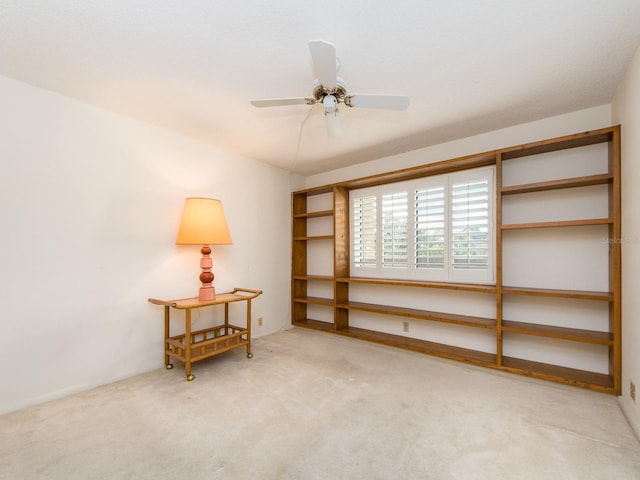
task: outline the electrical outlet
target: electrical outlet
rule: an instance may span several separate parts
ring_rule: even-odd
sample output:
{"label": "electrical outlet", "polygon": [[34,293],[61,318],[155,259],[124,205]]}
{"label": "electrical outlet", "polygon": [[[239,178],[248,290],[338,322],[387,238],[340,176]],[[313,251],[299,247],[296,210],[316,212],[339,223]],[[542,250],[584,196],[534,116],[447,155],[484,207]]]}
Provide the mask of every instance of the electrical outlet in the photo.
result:
{"label": "electrical outlet", "polygon": [[261,316],[257,318],[257,324],[260,328],[263,324],[263,316],[262,318]]}
{"label": "electrical outlet", "polygon": [[409,323],[410,322],[407,321],[403,322],[403,332],[409,332]]}
{"label": "electrical outlet", "polygon": [[635,402],[636,398],[636,388],[634,382],[631,381],[630,384],[630,395],[631,399]]}

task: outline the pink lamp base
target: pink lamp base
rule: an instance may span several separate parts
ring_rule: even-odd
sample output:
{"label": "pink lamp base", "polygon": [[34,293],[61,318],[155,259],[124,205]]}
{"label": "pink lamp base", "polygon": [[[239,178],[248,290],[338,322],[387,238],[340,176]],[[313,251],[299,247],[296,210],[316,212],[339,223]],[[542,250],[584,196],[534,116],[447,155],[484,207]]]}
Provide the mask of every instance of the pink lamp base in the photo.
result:
{"label": "pink lamp base", "polygon": [[204,286],[200,287],[199,291],[198,300],[202,302],[207,301],[214,301],[216,297],[215,294],[215,289],[214,287],[210,285],[211,286]]}
{"label": "pink lamp base", "polygon": [[198,301],[215,301],[215,289],[212,284],[214,279],[214,275],[211,270],[212,266],[212,259],[210,258],[211,248],[207,245],[203,245],[201,249],[202,257],[200,263],[202,271],[199,278],[202,283],[202,285],[199,290]]}

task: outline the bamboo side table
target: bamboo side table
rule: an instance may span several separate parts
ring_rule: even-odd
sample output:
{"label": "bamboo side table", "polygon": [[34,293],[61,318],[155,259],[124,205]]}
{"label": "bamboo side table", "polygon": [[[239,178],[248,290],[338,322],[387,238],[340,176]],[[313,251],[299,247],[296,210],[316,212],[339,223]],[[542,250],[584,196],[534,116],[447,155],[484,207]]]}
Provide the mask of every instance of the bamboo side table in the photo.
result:
{"label": "bamboo side table", "polygon": [[[197,297],[167,301],[151,298],[147,299],[152,304],[164,306],[164,361],[167,369],[172,369],[171,357],[184,362],[187,381],[192,381],[195,377],[191,372],[191,363],[217,355],[236,348],[246,346],[247,358],[252,358],[251,347],[251,300],[262,294],[263,291],[239,288],[235,288],[232,292],[217,294],[215,300],[209,301],[199,301]],[[224,305],[225,311],[225,319],[224,324],[192,332],[191,327],[191,310],[216,305]],[[170,308],[185,310],[185,334],[170,336]],[[246,326],[238,326],[229,323],[229,304],[234,302],[246,302]]]}

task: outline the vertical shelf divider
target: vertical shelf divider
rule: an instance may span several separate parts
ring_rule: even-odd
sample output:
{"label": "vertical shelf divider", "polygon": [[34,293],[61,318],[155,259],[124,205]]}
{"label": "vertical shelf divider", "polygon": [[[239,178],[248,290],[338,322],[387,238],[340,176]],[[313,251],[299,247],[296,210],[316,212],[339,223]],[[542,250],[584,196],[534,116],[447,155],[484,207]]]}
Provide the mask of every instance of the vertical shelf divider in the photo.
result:
{"label": "vertical shelf divider", "polygon": [[347,303],[349,298],[349,282],[338,282],[336,278],[348,278],[350,274],[350,261],[349,254],[350,250],[349,233],[349,190],[344,187],[333,187],[334,216],[334,327],[336,331],[347,329],[349,325],[349,309],[339,308],[336,305]]}
{"label": "vertical shelf divider", "polygon": [[502,328],[503,314],[503,296],[502,292],[503,280],[502,259],[503,261],[502,248],[502,155],[498,153],[496,158],[495,207],[495,240],[496,292],[496,362],[498,366],[502,366],[503,350],[503,332]]}
{"label": "vertical shelf divider", "polygon": [[613,295],[613,300],[609,305],[609,331],[613,333],[613,344],[610,348],[609,370],[614,380],[614,389],[617,395],[621,394],[622,389],[621,346],[622,342],[621,335],[621,248],[622,237],[621,224],[621,150],[620,127],[618,126],[613,129],[611,140],[609,142],[608,160],[609,172],[613,177],[609,187],[609,217],[613,219],[613,223],[609,225],[609,288]]}
{"label": "vertical shelf divider", "polygon": [[306,194],[294,194],[292,197],[292,211],[293,215],[292,226],[292,287],[291,285],[292,303],[291,310],[293,323],[304,322],[307,318],[307,304],[294,301],[297,298],[307,298],[307,241],[297,239],[306,237],[307,231],[307,224],[306,217],[301,216],[307,212],[307,203]]}

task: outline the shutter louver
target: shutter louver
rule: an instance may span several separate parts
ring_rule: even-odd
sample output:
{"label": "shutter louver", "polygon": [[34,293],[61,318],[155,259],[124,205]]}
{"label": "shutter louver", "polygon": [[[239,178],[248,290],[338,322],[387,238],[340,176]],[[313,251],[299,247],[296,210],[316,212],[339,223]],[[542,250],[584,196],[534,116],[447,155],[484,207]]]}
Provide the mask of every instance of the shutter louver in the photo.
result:
{"label": "shutter louver", "polygon": [[405,191],[396,193],[382,195],[382,268],[408,268],[408,262],[408,193]]}
{"label": "shutter louver", "polygon": [[446,240],[445,223],[446,214],[445,207],[445,190],[444,186],[415,190],[415,269],[445,269],[445,244]]}
{"label": "shutter louver", "polygon": [[353,203],[352,237],[353,245],[354,266],[359,267],[377,267],[377,243],[376,238],[377,200],[375,195],[371,196],[365,196],[356,198]]}
{"label": "shutter louver", "polygon": [[451,190],[452,256],[452,265],[454,270],[485,270],[489,268],[489,185],[487,179],[454,184]]}

